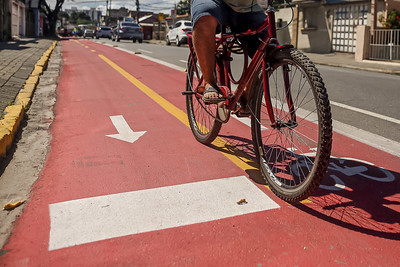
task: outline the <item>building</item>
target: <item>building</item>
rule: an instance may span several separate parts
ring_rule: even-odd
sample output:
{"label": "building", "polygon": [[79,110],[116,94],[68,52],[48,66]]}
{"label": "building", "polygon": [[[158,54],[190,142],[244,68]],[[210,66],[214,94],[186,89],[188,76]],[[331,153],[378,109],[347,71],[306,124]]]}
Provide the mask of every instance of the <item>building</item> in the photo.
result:
{"label": "building", "polygon": [[157,22],[158,22],[158,14],[154,14],[153,13],[140,17],[139,18],[139,23],[142,27],[144,35],[144,40],[149,40],[153,38],[153,24]]}
{"label": "building", "polygon": [[43,30],[45,22],[44,16],[40,13],[39,8],[39,0],[2,0],[0,3],[0,40],[10,40],[12,37],[17,36],[38,37],[43,35]]}
{"label": "building", "polygon": [[[291,3],[294,5],[293,12],[293,23],[287,27],[278,32],[278,37],[281,43],[291,43],[298,49],[306,52],[321,53],[341,52],[356,53],[357,41],[357,29],[360,26],[365,26],[373,36],[375,30],[382,27],[378,20],[379,16],[388,14],[386,13],[394,9],[400,10],[400,0],[369,0],[365,1],[351,0],[295,0]],[[291,8],[285,7],[280,9],[276,14],[280,26],[285,26],[290,22],[292,15]]]}

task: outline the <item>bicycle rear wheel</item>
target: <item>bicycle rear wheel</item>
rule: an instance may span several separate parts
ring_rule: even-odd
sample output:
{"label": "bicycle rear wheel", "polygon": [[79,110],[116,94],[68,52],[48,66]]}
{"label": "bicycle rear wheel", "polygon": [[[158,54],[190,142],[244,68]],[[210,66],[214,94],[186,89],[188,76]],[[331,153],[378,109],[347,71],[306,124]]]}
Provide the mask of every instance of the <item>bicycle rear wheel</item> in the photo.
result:
{"label": "bicycle rear wheel", "polygon": [[[207,105],[203,102],[201,94],[194,93],[186,96],[187,115],[189,120],[190,127],[196,139],[200,142],[207,145],[209,144],[217,137],[222,125],[222,122],[227,120],[229,117],[229,113],[225,113],[221,108],[218,108],[218,104],[213,104]],[[203,83],[202,74],[195,54],[194,56],[194,63],[190,55],[188,61],[186,85],[186,91],[196,92],[199,86]]]}
{"label": "bicycle rear wheel", "polygon": [[[260,163],[260,169],[271,190],[278,196],[288,202],[298,202],[308,197],[319,185],[326,171],[330,156],[332,137],[332,124],[330,106],[326,89],[318,71],[309,59],[300,52],[292,49],[280,51],[274,56],[272,70],[269,71],[268,75],[267,98],[265,96],[262,68],[259,73],[256,84],[257,88],[253,88],[253,101],[252,132],[254,147]],[[273,112],[268,113],[266,99],[270,99],[271,107]]]}

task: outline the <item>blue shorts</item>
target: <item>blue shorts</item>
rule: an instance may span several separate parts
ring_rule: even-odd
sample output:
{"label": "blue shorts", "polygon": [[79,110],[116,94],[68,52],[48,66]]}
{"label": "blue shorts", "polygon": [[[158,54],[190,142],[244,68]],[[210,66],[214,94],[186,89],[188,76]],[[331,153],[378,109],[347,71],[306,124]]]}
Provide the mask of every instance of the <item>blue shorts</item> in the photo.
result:
{"label": "blue shorts", "polygon": [[233,33],[237,33],[246,31],[250,29],[253,30],[260,26],[264,21],[266,17],[263,11],[256,11],[244,13],[235,12],[222,0],[191,0],[191,10],[193,29],[198,19],[204,16],[210,16],[215,17],[220,25],[229,25]]}
{"label": "blue shorts", "polygon": [[[219,24],[219,26],[228,25],[233,33],[240,33],[249,30],[254,30],[264,23],[267,16],[263,11],[256,11],[244,13],[236,12],[229,7],[223,0],[191,0],[191,11],[193,28],[195,28],[196,23],[202,16],[211,16],[216,18]],[[267,30],[263,30],[265,31],[256,36],[250,36],[241,38],[242,43],[246,43],[247,45],[250,57],[252,57],[256,51],[259,45],[259,37],[263,38],[267,34]],[[220,33],[220,27],[215,31]]]}

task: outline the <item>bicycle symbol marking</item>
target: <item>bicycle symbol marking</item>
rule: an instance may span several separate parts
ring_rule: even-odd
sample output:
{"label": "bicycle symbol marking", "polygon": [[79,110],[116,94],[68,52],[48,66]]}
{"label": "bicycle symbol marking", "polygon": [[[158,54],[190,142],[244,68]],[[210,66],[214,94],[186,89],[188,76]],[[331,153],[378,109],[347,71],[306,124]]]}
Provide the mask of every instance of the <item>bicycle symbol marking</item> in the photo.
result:
{"label": "bicycle symbol marking", "polygon": [[[393,173],[381,167],[376,167],[373,163],[366,161],[354,158],[349,157],[345,157],[339,158],[331,156],[331,159],[334,159],[338,161],[338,164],[334,162],[330,161],[328,168],[328,176],[334,181],[335,185],[327,185],[321,184],[320,188],[327,190],[334,191],[338,191],[346,189],[346,186],[343,180],[338,176],[334,174],[329,174],[329,172],[338,172],[347,177],[352,177],[359,176],[375,181],[388,183],[394,181],[395,177]],[[296,164],[292,166],[292,170],[295,174],[299,172],[300,167],[307,167],[306,159],[302,159]],[[368,174],[369,166],[374,167],[381,172],[382,176],[373,176]],[[345,164],[350,161],[354,164],[354,162],[364,164],[359,166],[350,166]],[[307,153],[307,157],[315,156],[315,153]]]}

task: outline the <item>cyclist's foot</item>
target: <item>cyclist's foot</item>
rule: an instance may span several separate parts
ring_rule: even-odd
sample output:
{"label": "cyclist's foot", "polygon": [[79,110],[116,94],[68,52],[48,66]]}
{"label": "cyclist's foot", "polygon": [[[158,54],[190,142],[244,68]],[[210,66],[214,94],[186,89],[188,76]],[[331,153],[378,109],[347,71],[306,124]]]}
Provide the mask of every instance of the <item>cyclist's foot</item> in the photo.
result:
{"label": "cyclist's foot", "polygon": [[228,98],[224,96],[218,86],[212,86],[208,84],[205,86],[205,90],[203,94],[203,98],[202,98],[205,104],[213,104],[218,103],[227,99]]}

